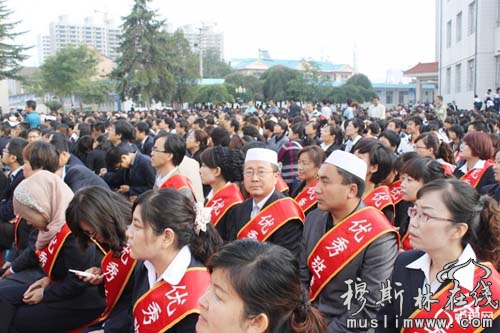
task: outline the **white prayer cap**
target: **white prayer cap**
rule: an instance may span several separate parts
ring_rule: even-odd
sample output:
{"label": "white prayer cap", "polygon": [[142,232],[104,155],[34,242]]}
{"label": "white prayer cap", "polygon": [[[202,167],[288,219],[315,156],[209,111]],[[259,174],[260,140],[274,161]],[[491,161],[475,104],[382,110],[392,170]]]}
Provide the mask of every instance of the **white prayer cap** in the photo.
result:
{"label": "white prayer cap", "polygon": [[277,153],[274,151],[270,149],[264,148],[252,148],[248,150],[246,155],[245,162],[250,161],[262,161],[269,162],[277,166],[279,166],[278,162]]}
{"label": "white prayer cap", "polygon": [[353,154],[340,150],[334,150],[328,157],[325,162],[326,163],[333,165],[364,180],[366,179],[367,165],[364,161]]}

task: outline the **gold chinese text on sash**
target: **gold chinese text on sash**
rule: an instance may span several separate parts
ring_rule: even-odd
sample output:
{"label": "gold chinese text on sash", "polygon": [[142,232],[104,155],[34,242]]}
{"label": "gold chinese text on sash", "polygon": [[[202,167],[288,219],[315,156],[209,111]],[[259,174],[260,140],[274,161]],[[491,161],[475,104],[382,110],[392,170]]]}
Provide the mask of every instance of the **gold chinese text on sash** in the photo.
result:
{"label": "gold chinese text on sash", "polygon": [[216,192],[212,198],[207,202],[206,207],[212,207],[211,220],[214,226],[218,224],[222,216],[233,206],[244,201],[243,195],[241,193],[237,185],[232,183],[225,186]]}
{"label": "gold chinese text on sash", "polygon": [[189,315],[195,313],[200,313],[198,302],[199,298],[203,295],[210,283],[210,274],[206,268],[189,268],[178,285],[173,286],[163,280],[138,299],[133,308],[134,320],[134,328],[136,333],[157,333],[166,331]]}
{"label": "gold chinese text on sash", "polygon": [[304,220],[304,213],[297,203],[293,199],[286,197],[275,201],[263,209],[240,230],[237,235],[238,239],[250,238],[258,240],[262,242],[266,241],[272,234],[289,221],[295,219],[299,219],[302,223]]}
{"label": "gold chinese text on sash", "polygon": [[[455,333],[481,332],[485,327],[478,327],[485,323],[485,319],[495,320],[500,313],[500,309],[498,302],[500,295],[500,275],[490,263],[481,263],[489,268],[492,274],[488,278],[483,278],[485,271],[477,266],[474,272],[474,284],[476,286],[472,292],[461,286],[456,286],[453,281],[444,287],[433,296],[427,309],[423,307],[414,311],[409,318],[416,322],[428,319],[444,320],[447,324],[438,332]],[[427,327],[418,328],[413,325],[413,328],[402,328],[401,333],[426,333],[430,332]],[[473,318],[481,325],[473,325]],[[451,308],[450,299],[454,302],[453,307]],[[484,297],[487,293],[490,298]],[[451,297],[453,292],[456,297]],[[483,288],[486,286],[488,291]],[[476,301],[472,295],[476,297]]]}
{"label": "gold chinese text on sash", "polygon": [[304,188],[295,198],[295,200],[301,208],[304,213],[306,212],[317,203],[317,198],[316,194],[315,189],[317,185],[317,181],[315,181],[309,186]]}
{"label": "gold chinese text on sash", "polygon": [[59,254],[67,238],[71,233],[71,231],[67,224],[64,224],[60,230],[49,243],[45,248],[36,251],[36,254],[41,267],[47,276],[52,280],[52,270]]}
{"label": "gold chinese text on sash", "polygon": [[367,207],[353,213],[337,224],[320,239],[308,258],[308,266],[311,274],[310,289],[310,301],[315,300],[327,283],[333,278],[361,252],[380,236],[386,233],[393,232],[398,238],[397,234],[385,216],[378,210],[372,207]]}

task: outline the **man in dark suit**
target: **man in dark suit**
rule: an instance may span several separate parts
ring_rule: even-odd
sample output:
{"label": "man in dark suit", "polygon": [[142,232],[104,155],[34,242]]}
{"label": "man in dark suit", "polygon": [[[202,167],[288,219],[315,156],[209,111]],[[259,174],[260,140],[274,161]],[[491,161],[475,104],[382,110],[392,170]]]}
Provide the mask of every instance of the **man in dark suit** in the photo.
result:
{"label": "man in dark suit", "polygon": [[[299,217],[286,214],[292,214],[292,210],[289,211],[285,210],[285,215],[281,216],[269,210],[263,211],[268,208],[279,199],[285,199],[284,195],[275,189],[279,174],[279,169],[276,152],[265,148],[253,148],[247,151],[244,167],[244,184],[246,191],[253,197],[233,207],[228,213],[228,218],[225,220],[232,224],[225,226],[227,234],[221,236],[226,240],[231,241],[242,237],[242,233],[248,222],[255,221],[267,232],[272,233],[265,240],[282,246],[288,249],[298,257],[300,249],[300,243],[302,235],[303,224]],[[265,212],[269,212],[272,220],[279,228],[274,230],[270,224],[266,227],[263,225],[271,221],[268,217]],[[258,222],[254,218],[262,211],[265,216]],[[252,237],[251,234],[246,237]]]}
{"label": "man in dark suit", "polygon": [[68,144],[63,134],[57,133],[52,135],[51,144],[55,149],[59,156],[59,169],[56,173],[60,175],[68,186],[75,192],[86,186],[97,185],[109,189],[109,187],[103,179],[94,173],[83,164],[77,157],[70,154]]}
{"label": "man in dark suit", "polygon": [[119,192],[129,196],[130,200],[134,201],[137,196],[144,192],[153,188],[155,181],[155,171],[151,164],[151,161],[149,157],[139,152],[133,152],[126,148],[120,147],[113,147],[106,153],[106,162],[108,167],[121,169],[123,172],[123,178],[118,190]]}
{"label": "man in dark suit", "polygon": [[[310,297],[314,306],[320,310],[326,319],[328,333],[339,332],[357,332],[361,330],[348,327],[348,319],[370,322],[375,319],[380,306],[376,303],[379,299],[380,282],[385,281],[390,277],[398,251],[397,236],[388,220],[377,209],[363,206],[362,195],[364,190],[367,167],[365,162],[352,154],[335,149],[318,171],[319,180],[316,189],[318,208],[307,215],[305,226],[299,263],[302,285],[311,291]],[[364,282],[367,292],[364,296],[365,304],[358,298],[351,301],[349,311],[345,304],[345,298],[349,289]],[[346,284],[350,280],[352,285]]]}
{"label": "man in dark suit", "polygon": [[15,189],[22,180],[24,180],[23,165],[24,164],[22,152],[24,148],[28,143],[24,138],[12,138],[3,150],[2,157],[2,163],[10,168],[9,177],[9,183],[2,195],[0,203],[0,249],[7,249],[11,247],[14,239],[14,225],[13,223],[15,218],[13,206],[13,194]]}
{"label": "man in dark suit", "polygon": [[154,141],[153,137],[149,135],[149,125],[145,122],[140,122],[135,125],[136,131],[136,135],[137,145],[141,153],[148,156],[151,156],[152,149],[154,142]]}

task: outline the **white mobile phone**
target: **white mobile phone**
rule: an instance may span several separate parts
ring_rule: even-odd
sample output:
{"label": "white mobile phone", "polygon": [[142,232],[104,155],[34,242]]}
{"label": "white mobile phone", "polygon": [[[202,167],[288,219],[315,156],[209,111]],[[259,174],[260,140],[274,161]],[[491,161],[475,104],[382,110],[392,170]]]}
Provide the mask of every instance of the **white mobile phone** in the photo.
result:
{"label": "white mobile phone", "polygon": [[97,276],[93,274],[88,272],[82,271],[71,269],[69,269],[69,272],[71,272],[79,276],[93,278],[97,277]]}

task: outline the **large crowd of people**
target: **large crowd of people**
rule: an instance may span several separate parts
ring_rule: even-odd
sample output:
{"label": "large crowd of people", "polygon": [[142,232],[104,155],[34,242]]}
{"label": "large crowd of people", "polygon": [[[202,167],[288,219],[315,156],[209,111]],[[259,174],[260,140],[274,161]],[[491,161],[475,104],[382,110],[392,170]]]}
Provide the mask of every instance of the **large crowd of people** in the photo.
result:
{"label": "large crowd of people", "polygon": [[[0,176],[0,332],[149,332],[191,333],[258,332],[266,333],[381,332],[424,332],[413,324],[422,319],[445,319],[442,333],[458,327],[467,332],[499,332],[500,268],[500,117],[494,105],[484,110],[461,110],[437,97],[435,106],[386,108],[376,97],[367,109],[350,99],[342,110],[329,103],[250,104],[246,109],[225,106],[176,111],[172,109],[122,112],[77,112],[38,115],[36,101],[28,101],[24,111],[6,116],[0,127],[3,172]],[[478,324],[472,318],[488,319]]]}

